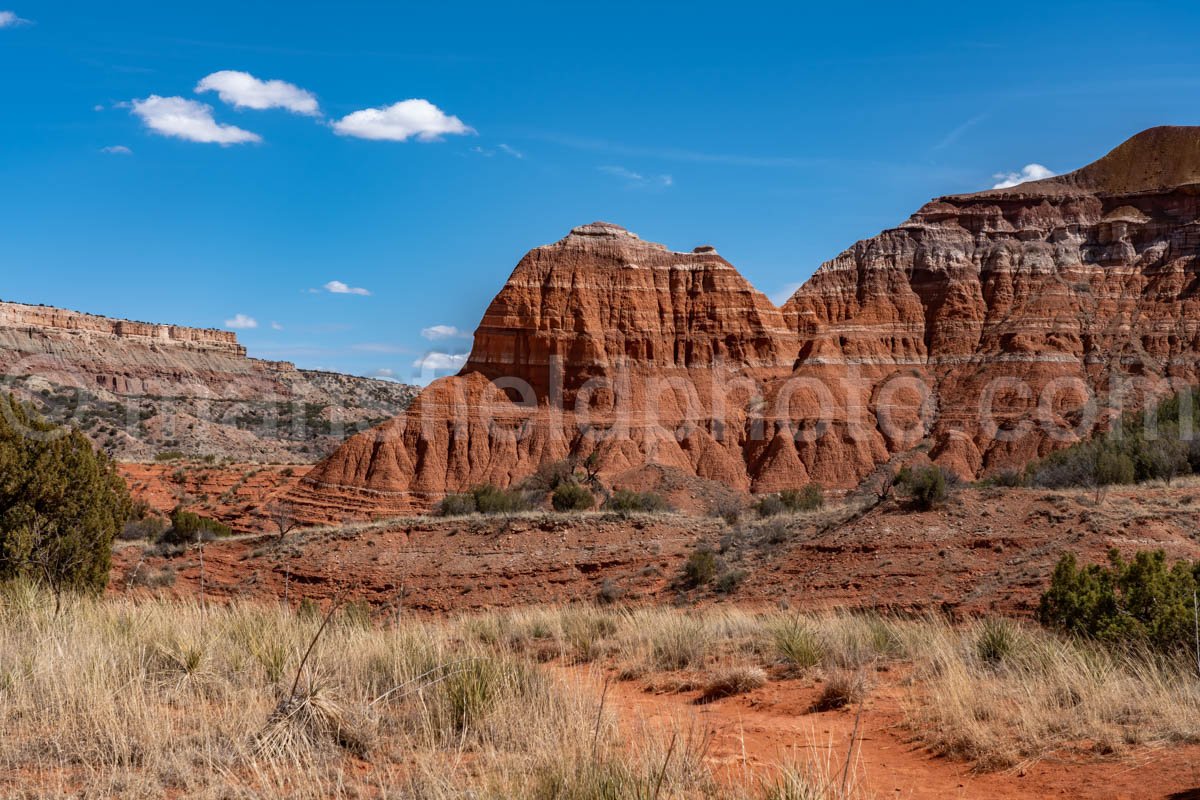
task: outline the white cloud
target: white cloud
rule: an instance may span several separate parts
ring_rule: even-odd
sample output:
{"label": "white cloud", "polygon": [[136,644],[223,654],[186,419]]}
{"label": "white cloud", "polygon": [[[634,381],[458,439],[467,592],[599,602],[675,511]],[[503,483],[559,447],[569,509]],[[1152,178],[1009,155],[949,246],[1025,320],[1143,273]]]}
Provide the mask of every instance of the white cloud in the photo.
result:
{"label": "white cloud", "polygon": [[664,187],[669,187],[673,185],[673,179],[671,175],[653,175],[649,176],[633,171],[621,166],[608,165],[599,167],[601,171],[621,179],[633,186],[647,186],[658,185]]}
{"label": "white cloud", "polygon": [[22,25],[31,23],[30,21],[19,17],[15,12],[9,11],[0,11],[0,28],[16,27]]}
{"label": "white cloud", "polygon": [[390,380],[395,378],[395,371],[389,368],[381,368],[371,372],[370,377]]}
{"label": "white cloud", "polygon": [[400,345],[366,342],[351,345],[351,349],[356,351],[383,354],[404,354],[411,353],[412,350]]}
{"label": "white cloud", "polygon": [[293,84],[280,80],[261,80],[246,72],[223,70],[211,74],[202,79],[195,88],[196,93],[216,91],[221,100],[236,107],[258,110],[281,108],[300,114],[315,116],[320,114],[319,105],[314,94]]}
{"label": "white cloud", "polygon": [[131,101],[132,113],[141,118],[147,127],[158,134],[176,137],[195,142],[226,145],[261,141],[261,137],[256,134],[231,125],[218,124],[214,119],[211,106],[181,97],[165,97],[151,95],[144,99]]}
{"label": "white cloud", "polygon": [[802,283],[792,283],[782,287],[776,292],[770,295],[769,298],[774,305],[781,306],[785,304],[800,287]]}
{"label": "white cloud", "polygon": [[513,158],[520,160],[526,158],[524,153],[506,144],[500,143],[495,149],[491,149],[480,146],[473,147],[472,151],[482,156],[490,158],[494,156],[498,153],[503,153]]}
{"label": "white cloud", "polygon": [[341,135],[373,140],[404,141],[414,137],[423,142],[436,141],[444,135],[474,133],[473,129],[463,123],[458,117],[446,114],[433,104],[423,99],[408,99],[383,108],[369,108],[353,112],[333,124],[334,131]]}
{"label": "white cloud", "polygon": [[232,319],[225,320],[225,326],[231,329],[239,330],[250,329],[254,329],[258,327],[258,322],[253,318],[241,313],[237,313]]}
{"label": "white cloud", "polygon": [[102,153],[117,155],[132,155],[133,151],[129,147],[122,145],[115,145],[101,148]]}
{"label": "white cloud", "polygon": [[436,325],[422,329],[421,336],[426,339],[431,341],[435,341],[456,338],[471,338],[467,332],[461,330],[454,326],[444,325]]}
{"label": "white cloud", "polygon": [[280,323],[276,321],[272,321],[270,324],[271,329],[277,331],[284,331],[284,326]]}
{"label": "white cloud", "polygon": [[440,352],[430,352],[413,362],[413,367],[426,372],[441,371],[456,371],[464,365],[469,357],[465,354],[451,354]]}
{"label": "white cloud", "polygon": [[993,177],[998,181],[991,189],[998,189],[1010,188],[1026,182],[1053,177],[1057,174],[1044,166],[1036,163],[1025,165],[1019,172],[1008,172],[996,173]]}
{"label": "white cloud", "polygon": [[357,287],[352,287],[341,281],[333,280],[322,286],[326,291],[335,294],[347,294],[363,296],[368,296],[372,293],[365,288]]}

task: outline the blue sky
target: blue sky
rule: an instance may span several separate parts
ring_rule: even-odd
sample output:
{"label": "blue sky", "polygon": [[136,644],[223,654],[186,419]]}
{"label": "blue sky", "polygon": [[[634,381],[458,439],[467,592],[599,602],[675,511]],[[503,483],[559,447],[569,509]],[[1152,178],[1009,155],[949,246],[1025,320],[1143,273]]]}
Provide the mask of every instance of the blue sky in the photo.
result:
{"label": "blue sky", "polygon": [[1091,161],[1143,127],[1200,123],[1200,9],[1186,3],[824,4],[560,4],[54,2],[0,1],[0,297],[146,320],[215,327],[234,322],[252,355],[359,374],[422,377],[417,362],[451,363],[470,343],[447,329],[470,332],[522,253],[590,220],[607,219],[678,250],[710,242],[766,294],[778,296],[853,242],[896,224],[933,196],[985,188],[1033,163],[1061,173]]}

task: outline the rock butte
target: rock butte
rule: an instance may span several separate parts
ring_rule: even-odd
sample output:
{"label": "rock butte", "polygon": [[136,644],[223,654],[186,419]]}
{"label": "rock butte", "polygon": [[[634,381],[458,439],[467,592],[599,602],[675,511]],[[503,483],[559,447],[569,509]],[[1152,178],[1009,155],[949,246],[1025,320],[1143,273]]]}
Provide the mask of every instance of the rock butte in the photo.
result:
{"label": "rock butte", "polygon": [[[685,254],[642,240],[619,226],[596,222],[525,255],[485,313],[463,371],[428,385],[405,415],[350,439],[309,474],[296,499],[347,513],[374,514],[425,507],[445,494],[485,483],[512,484],[549,461],[597,452],[603,475],[613,478],[652,462],[755,493],[818,482],[828,487],[852,488],[887,463],[926,456],[967,478],[1021,465],[1090,432],[1091,424],[1173,385],[1196,383],[1200,346],[1200,127],[1149,129],[1077,172],[1006,189],[936,198],[900,226],[858,243],[822,267],[779,309],[707,245]],[[1088,391],[1105,411],[1087,414]]]}

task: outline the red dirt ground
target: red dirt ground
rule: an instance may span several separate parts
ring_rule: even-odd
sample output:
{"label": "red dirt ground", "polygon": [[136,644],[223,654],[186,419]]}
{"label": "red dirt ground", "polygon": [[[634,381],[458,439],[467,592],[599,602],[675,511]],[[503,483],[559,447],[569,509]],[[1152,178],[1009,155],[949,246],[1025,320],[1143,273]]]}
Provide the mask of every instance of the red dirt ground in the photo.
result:
{"label": "red dirt ground", "polygon": [[[623,517],[599,513],[568,515],[533,513],[509,517],[415,518],[293,532],[283,544],[270,537],[242,537],[205,545],[205,586],[208,597],[322,599],[345,593],[383,607],[440,612],[595,599],[603,593],[606,599],[637,603],[692,602],[767,605],[806,609],[862,607],[908,612],[1027,614],[1033,607],[1057,559],[1067,550],[1097,561],[1112,547],[1127,553],[1146,548],[1164,548],[1170,557],[1200,557],[1200,483],[1166,488],[1142,487],[1114,490],[1098,505],[1091,493],[1026,489],[963,489],[940,509],[914,514],[891,500],[855,519],[848,506],[835,506],[819,513],[729,525],[719,519],[669,515]],[[123,591],[132,569],[171,570],[175,580],[169,594],[194,595],[200,584],[198,552],[167,559],[135,544],[119,547],[114,560],[113,591]],[[676,586],[684,561],[701,545],[718,551],[721,569],[742,579],[731,593],[721,594],[712,585],[686,591]],[[243,490],[265,496],[286,483],[277,472],[262,471]],[[266,522],[250,510],[234,520],[236,530],[263,530]],[[212,474],[210,496],[232,476]],[[176,502],[168,492],[160,506]]]}
{"label": "red dirt ground", "polygon": [[[371,602],[382,616],[400,610],[436,614],[520,605],[610,599],[629,604],[700,603],[799,608],[869,607],[908,612],[942,611],[955,615],[994,612],[1028,616],[1060,555],[1068,550],[1097,561],[1110,549],[1164,548],[1171,557],[1200,557],[1200,484],[1194,480],[1169,488],[1144,486],[1111,491],[1098,505],[1092,493],[1018,489],[962,489],[935,512],[913,513],[891,500],[859,516],[844,504],[810,515],[728,524],[718,519],[679,515],[640,516],[527,514],[504,518],[414,518],[295,532],[281,542],[270,536],[245,535],[209,543],[201,553],[193,548],[169,558],[143,543],[124,543],[116,550],[110,593],[194,597],[202,590],[208,600],[325,600],[339,595]],[[966,764],[932,756],[915,743],[903,725],[904,687],[882,683],[863,713],[858,774],[875,798],[1200,798],[1200,746],[1142,749],[1101,760],[1046,759],[1009,772],[976,774]],[[734,780],[745,780],[781,761],[803,759],[812,748],[843,755],[854,725],[853,712],[808,713],[817,688],[799,681],[775,681],[748,695],[697,707],[689,695],[649,695],[634,684],[615,684],[612,700],[629,719],[694,720],[712,737],[708,756]],[[685,560],[701,544],[718,550],[723,572],[743,572],[744,578],[729,595],[707,586],[684,591],[676,584]],[[261,503],[288,484],[276,467],[244,480],[237,501],[225,505],[241,512],[239,530],[254,530],[255,513],[245,505]],[[179,500],[170,466],[127,471],[144,484],[135,490],[164,510]],[[201,470],[185,479],[185,491],[213,496],[237,483],[239,469]]]}
{"label": "red dirt ground", "polygon": [[[751,693],[696,706],[696,692],[681,694],[650,694],[634,683],[619,683],[610,675],[608,699],[627,725],[642,721],[664,729],[689,731],[708,738],[707,758],[732,782],[753,783],[764,779],[780,764],[805,764],[811,757],[832,764],[832,771],[840,775],[852,738],[856,741],[851,781],[874,799],[931,800],[966,798],[981,800],[1031,800],[1051,797],[1123,800],[1161,799],[1180,800],[1200,797],[1200,746],[1134,750],[1114,758],[1047,759],[1002,772],[978,773],[968,764],[933,755],[914,741],[903,716],[906,690],[893,680],[872,691],[855,731],[857,707],[819,713],[809,710],[820,691],[819,685],[799,680],[774,681]],[[583,670],[575,672],[579,680],[603,681],[598,673]]]}

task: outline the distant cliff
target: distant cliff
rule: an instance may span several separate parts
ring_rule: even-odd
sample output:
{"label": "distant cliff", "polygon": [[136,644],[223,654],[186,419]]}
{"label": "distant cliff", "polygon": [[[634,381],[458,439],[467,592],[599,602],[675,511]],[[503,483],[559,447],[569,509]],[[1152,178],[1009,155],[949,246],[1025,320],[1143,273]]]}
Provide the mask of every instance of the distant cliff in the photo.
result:
{"label": "distant cliff", "polygon": [[315,461],[336,446],[344,437],[395,415],[407,407],[416,389],[401,384],[351,376],[300,370],[291,363],[250,359],[234,332],[116,319],[46,306],[0,302],[0,373],[7,389],[37,403],[52,419],[76,425],[117,458],[147,461],[167,452],[236,460]]}

